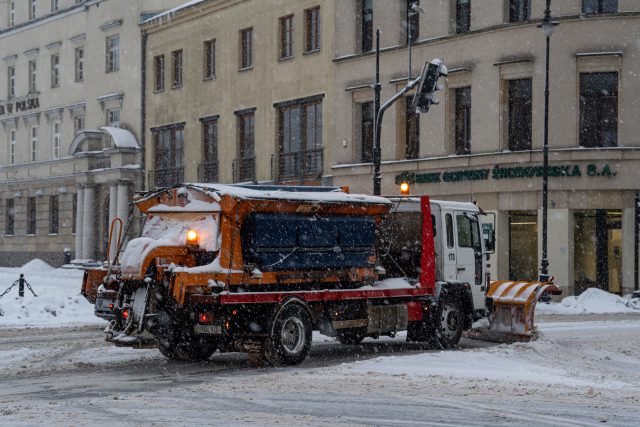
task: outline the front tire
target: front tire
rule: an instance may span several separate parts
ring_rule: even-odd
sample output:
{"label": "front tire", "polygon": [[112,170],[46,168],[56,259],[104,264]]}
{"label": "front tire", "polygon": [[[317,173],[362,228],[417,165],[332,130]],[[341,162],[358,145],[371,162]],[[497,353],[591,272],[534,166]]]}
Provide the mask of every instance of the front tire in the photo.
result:
{"label": "front tire", "polygon": [[271,333],[265,345],[265,357],[269,363],[275,366],[290,366],[302,363],[310,351],[312,339],[312,319],[305,307],[298,303],[290,303],[281,308],[272,324]]}
{"label": "front tire", "polygon": [[447,293],[443,293],[437,307],[436,313],[434,313],[435,319],[434,319],[436,335],[439,343],[444,349],[453,348],[459,343],[464,327],[464,314],[462,310],[460,301],[457,300],[454,295]]}

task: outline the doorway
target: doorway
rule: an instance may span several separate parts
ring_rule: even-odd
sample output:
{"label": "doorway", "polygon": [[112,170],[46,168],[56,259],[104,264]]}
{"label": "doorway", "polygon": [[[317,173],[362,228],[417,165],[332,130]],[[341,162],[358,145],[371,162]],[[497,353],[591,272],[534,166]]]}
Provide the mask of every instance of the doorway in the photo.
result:
{"label": "doorway", "polygon": [[621,294],[622,290],[622,212],[618,210],[607,210],[599,209],[595,210],[575,211],[574,216],[575,221],[574,236],[574,256],[575,294],[578,295],[592,286],[612,293]]}
{"label": "doorway", "polygon": [[509,214],[509,280],[523,280],[530,281],[537,280],[538,274],[538,242],[537,211],[510,211]]}

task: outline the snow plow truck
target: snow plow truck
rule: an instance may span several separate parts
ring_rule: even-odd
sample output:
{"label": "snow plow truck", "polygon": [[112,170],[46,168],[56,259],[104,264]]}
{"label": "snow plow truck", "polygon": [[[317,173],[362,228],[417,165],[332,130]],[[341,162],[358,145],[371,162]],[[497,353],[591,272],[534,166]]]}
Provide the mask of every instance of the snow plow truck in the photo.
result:
{"label": "snow plow truck", "polygon": [[408,341],[424,342],[433,347],[448,348],[457,345],[464,330],[471,330],[475,321],[488,318],[488,335],[501,340],[530,339],[534,333],[533,316],[536,302],[542,293],[560,292],[552,283],[505,281],[490,282],[487,261],[494,237],[481,235],[480,209],[472,203],[432,201],[427,196],[388,198],[349,193],[347,188],[201,184],[185,184],[137,195],[133,203],[144,216],[140,236],[124,244],[118,236],[116,255],[102,266],[86,269],[81,292],[95,307],[96,315],[109,320],[105,339],[119,346],[143,348],[157,347],[166,358],[184,360],[207,360],[216,350],[248,352],[251,362],[293,366],[302,362],[310,351],[314,329],[345,344],[357,344],[366,337],[392,336],[406,330]]}

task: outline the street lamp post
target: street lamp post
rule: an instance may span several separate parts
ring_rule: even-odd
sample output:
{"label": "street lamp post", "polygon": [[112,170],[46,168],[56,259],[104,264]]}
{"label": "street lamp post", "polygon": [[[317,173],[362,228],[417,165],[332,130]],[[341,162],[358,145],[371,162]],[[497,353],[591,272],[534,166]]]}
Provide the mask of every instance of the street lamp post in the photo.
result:
{"label": "street lamp post", "polygon": [[549,77],[550,55],[550,39],[557,24],[552,21],[550,8],[551,0],[546,0],[546,7],[542,23],[538,26],[542,28],[546,41],[545,85],[544,102],[544,131],[543,154],[543,207],[542,230],[542,255],[539,281],[547,281],[549,278],[548,265],[549,267],[548,254],[548,190],[549,166],[549,142],[548,138],[549,124]]}

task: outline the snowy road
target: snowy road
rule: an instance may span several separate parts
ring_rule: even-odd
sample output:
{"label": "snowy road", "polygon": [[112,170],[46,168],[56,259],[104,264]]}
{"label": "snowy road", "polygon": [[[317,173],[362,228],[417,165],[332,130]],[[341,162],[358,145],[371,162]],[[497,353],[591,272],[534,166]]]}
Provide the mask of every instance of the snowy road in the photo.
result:
{"label": "snowy road", "polygon": [[0,329],[0,425],[105,425],[117,420],[118,425],[247,425],[496,425],[603,425],[640,425],[640,316],[631,316],[608,316],[609,321],[594,321],[595,316],[586,316],[576,322],[559,321],[557,317],[548,318],[553,322],[540,324],[542,338],[534,343],[508,346],[465,340],[458,351],[426,351],[415,345],[408,346],[399,339],[345,347],[331,341],[316,343],[309,358],[300,368],[258,369],[250,367],[245,356],[238,354],[217,354],[207,363],[190,364],[165,361],[155,350],[134,350],[115,348],[103,342],[100,325],[49,329]]}

